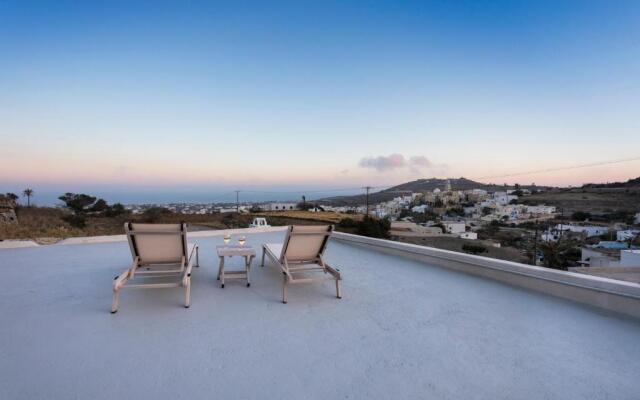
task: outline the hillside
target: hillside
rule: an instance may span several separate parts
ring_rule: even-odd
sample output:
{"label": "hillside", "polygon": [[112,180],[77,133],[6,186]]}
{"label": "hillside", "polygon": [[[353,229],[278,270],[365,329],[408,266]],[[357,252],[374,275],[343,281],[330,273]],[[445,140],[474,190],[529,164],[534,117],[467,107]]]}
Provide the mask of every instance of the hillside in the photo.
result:
{"label": "hillside", "polygon": [[[437,188],[444,191],[447,181],[450,182],[452,190],[463,190],[480,189],[492,192],[514,188],[514,186],[481,183],[462,177],[460,178],[441,179],[437,178],[421,179],[408,182],[377,192],[370,194],[369,199],[372,204],[390,200],[404,193],[411,192],[419,192],[432,191]],[[335,205],[353,205],[364,204],[366,199],[363,193],[362,195],[342,196],[326,198],[319,200],[320,203]],[[521,188],[538,190],[543,189],[549,189],[546,187],[537,187],[532,185],[524,186]]]}
{"label": "hillside", "polygon": [[568,216],[575,212],[579,211],[596,215],[619,214],[632,214],[640,212],[640,186],[636,187],[592,187],[586,186],[582,188],[564,189],[555,189],[520,198],[520,202],[526,204],[543,204],[556,206],[561,211]]}
{"label": "hillside", "polygon": [[589,183],[582,186],[582,188],[640,188],[640,177],[630,179],[625,182],[599,183]]}

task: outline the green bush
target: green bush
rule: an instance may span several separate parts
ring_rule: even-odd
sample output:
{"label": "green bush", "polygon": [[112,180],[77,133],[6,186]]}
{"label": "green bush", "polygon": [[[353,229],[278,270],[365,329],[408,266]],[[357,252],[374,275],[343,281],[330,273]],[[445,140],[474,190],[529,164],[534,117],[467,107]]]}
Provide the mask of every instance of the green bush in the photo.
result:
{"label": "green bush", "polygon": [[142,221],[148,223],[155,223],[161,220],[163,216],[169,215],[173,213],[171,211],[163,207],[151,207],[143,212],[142,217]]}
{"label": "green bush", "polygon": [[389,238],[390,236],[389,232],[391,225],[389,219],[379,219],[368,216],[365,216],[362,221],[358,222],[357,229],[357,234],[364,236],[372,237],[377,238]]}
{"label": "green bush", "polygon": [[64,221],[68,223],[73,227],[80,228],[84,228],[86,225],[86,221],[84,215],[80,214],[71,214],[60,218]]}
{"label": "green bush", "polygon": [[358,226],[357,222],[353,219],[351,218],[344,218],[339,221],[338,226],[342,228],[354,228]]}
{"label": "green bush", "polygon": [[463,244],[462,249],[464,251],[475,255],[487,252],[487,248],[482,245],[478,244]]}

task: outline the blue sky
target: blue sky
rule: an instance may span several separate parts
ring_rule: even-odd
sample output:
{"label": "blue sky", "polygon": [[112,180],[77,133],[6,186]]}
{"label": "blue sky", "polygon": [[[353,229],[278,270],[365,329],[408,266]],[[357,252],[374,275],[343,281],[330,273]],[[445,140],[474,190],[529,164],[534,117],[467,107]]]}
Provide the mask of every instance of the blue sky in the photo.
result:
{"label": "blue sky", "polygon": [[524,171],[640,157],[640,1],[519,2],[515,1],[352,2],[37,2],[0,0],[0,182],[9,189],[31,186],[53,191],[80,188],[218,188],[341,187],[394,184],[421,177],[492,177],[496,181],[565,185],[625,179],[640,175],[640,161],[503,178],[498,176]]}

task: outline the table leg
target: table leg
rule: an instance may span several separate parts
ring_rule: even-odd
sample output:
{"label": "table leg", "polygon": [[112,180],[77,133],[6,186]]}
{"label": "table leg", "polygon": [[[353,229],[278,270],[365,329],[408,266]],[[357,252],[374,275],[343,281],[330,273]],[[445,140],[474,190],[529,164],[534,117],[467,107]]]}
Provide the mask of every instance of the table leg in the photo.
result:
{"label": "table leg", "polygon": [[224,288],[225,283],[224,268],[224,256],[220,257],[220,263],[218,276],[221,281],[221,288]]}
{"label": "table leg", "polygon": [[248,287],[250,287],[250,272],[251,262],[253,257],[251,256],[246,256],[245,258],[246,268],[247,286]]}

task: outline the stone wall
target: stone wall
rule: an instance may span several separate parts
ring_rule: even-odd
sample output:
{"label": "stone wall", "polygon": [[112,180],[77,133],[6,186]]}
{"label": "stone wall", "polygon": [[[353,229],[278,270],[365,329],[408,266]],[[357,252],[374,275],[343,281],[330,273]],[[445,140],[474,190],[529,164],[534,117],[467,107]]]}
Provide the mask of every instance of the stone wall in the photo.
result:
{"label": "stone wall", "polygon": [[18,222],[15,210],[16,205],[14,201],[4,195],[0,195],[0,224],[17,224]]}

